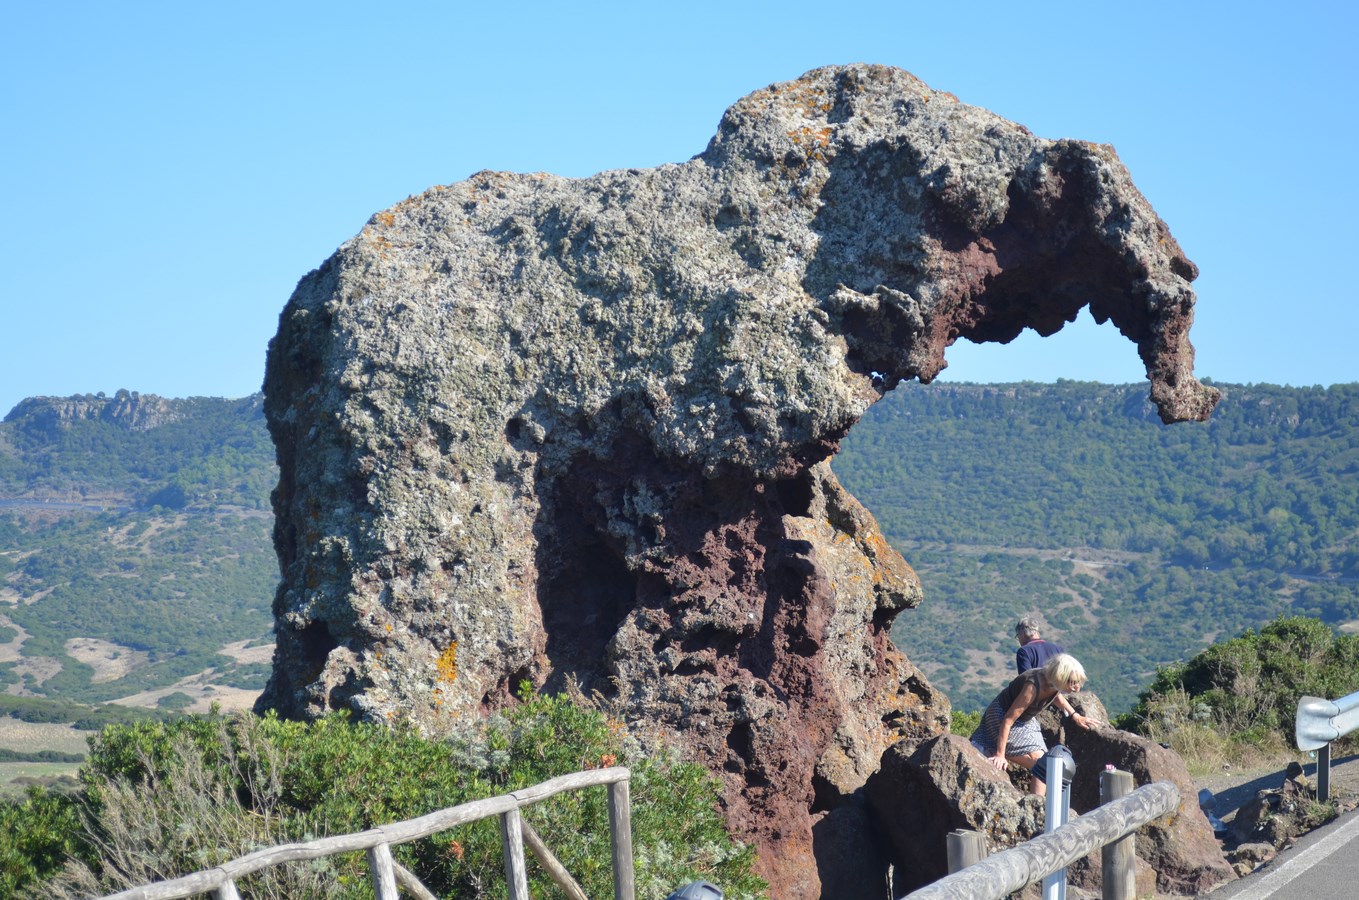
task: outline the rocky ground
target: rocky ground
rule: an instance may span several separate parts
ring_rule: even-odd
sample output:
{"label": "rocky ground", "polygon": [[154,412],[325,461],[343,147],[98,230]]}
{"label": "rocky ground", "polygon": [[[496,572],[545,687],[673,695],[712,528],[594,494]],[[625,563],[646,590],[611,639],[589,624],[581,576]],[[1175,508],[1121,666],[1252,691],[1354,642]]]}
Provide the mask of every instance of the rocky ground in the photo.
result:
{"label": "rocky ground", "polygon": [[[1276,765],[1240,771],[1227,770],[1222,773],[1195,779],[1197,789],[1208,789],[1214,793],[1213,813],[1229,824],[1239,808],[1255,796],[1258,791],[1279,788],[1284,778],[1284,762]],[[1333,798],[1353,804],[1359,797],[1359,754],[1333,759],[1330,785]],[[1305,774],[1310,781],[1315,781],[1316,765],[1312,762],[1305,766]]]}
{"label": "rocky ground", "polygon": [[[1308,796],[1304,794],[1294,810],[1289,802],[1291,791],[1288,785],[1287,761],[1243,771],[1229,771],[1195,780],[1196,789],[1212,791],[1213,801],[1209,811],[1223,822],[1227,830],[1219,835],[1226,855],[1233,862],[1238,874],[1247,874],[1255,868],[1268,863],[1278,851],[1292,845],[1308,826],[1305,816]],[[1332,760],[1329,798],[1336,803],[1342,813],[1359,805],[1359,753]],[[1305,765],[1300,783],[1314,790],[1316,785],[1316,762]]]}

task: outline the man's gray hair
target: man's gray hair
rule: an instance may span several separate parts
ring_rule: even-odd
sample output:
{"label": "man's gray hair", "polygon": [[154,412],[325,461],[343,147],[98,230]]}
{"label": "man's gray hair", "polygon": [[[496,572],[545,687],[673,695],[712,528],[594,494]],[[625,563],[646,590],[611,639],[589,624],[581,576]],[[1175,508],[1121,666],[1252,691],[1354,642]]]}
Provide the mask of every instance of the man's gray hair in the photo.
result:
{"label": "man's gray hair", "polygon": [[1015,634],[1017,638],[1035,638],[1040,635],[1041,629],[1037,621],[1032,617],[1024,617],[1019,620],[1015,627]]}

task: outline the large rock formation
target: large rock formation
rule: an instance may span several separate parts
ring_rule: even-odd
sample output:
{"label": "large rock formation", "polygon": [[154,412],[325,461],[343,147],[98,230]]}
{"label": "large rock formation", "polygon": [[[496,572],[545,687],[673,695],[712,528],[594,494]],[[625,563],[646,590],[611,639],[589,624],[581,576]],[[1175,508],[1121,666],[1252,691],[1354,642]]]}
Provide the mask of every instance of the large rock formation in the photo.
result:
{"label": "large rock formation", "polygon": [[1051,335],[1086,306],[1136,343],[1164,420],[1205,418],[1216,397],[1191,377],[1192,266],[1108,146],[1046,139],[887,67],[830,67],[754,93],[730,108],[706,151],[686,163],[572,179],[485,171],[385,210],[296,288],[268,352],[266,408],[281,467],[275,538],[284,576],[275,604],[278,639],[274,674],[260,705],[303,717],[346,706],[373,720],[406,720],[430,731],[506,701],[520,679],[553,689],[572,681],[616,699],[633,716],[665,727],[724,778],[729,819],[759,850],[778,898],[817,896],[819,873],[844,855],[813,847],[813,828],[858,792],[891,742],[921,742],[943,729],[949,706],[887,638],[894,617],[921,600],[916,575],[884,541],[871,516],[839,486],[826,461],[868,406],[902,379],[932,380],[955,338],[1008,342],[1026,326]]}

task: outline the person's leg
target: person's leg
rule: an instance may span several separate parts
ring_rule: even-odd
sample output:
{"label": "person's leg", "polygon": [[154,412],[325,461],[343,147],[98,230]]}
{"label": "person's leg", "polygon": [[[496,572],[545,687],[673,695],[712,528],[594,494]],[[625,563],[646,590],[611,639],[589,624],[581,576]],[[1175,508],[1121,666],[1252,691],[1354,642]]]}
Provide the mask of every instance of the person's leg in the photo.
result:
{"label": "person's leg", "polygon": [[1029,793],[1040,797],[1044,797],[1046,793],[1046,786],[1045,781],[1039,778],[1030,770],[1030,777]]}
{"label": "person's leg", "polygon": [[1030,772],[1030,781],[1029,792],[1034,795],[1045,796],[1045,782],[1036,776],[1033,771],[1034,766],[1044,755],[1035,751],[1027,754],[1007,756],[1007,761],[1014,765],[1022,767]]}

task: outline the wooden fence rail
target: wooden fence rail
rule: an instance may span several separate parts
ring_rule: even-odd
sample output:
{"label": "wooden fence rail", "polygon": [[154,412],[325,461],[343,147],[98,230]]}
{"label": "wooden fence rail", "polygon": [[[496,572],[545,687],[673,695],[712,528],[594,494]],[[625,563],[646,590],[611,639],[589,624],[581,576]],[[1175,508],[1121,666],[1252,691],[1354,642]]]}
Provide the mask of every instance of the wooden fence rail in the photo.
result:
{"label": "wooden fence rail", "polygon": [[906,895],[902,900],[998,900],[1031,884],[1039,883],[1048,875],[1133,832],[1138,828],[1176,809],[1180,800],[1178,788],[1170,782],[1158,782],[1145,786],[1082,815],[1053,831],[996,854]]}
{"label": "wooden fence rail", "polygon": [[410,820],[379,826],[362,832],[266,848],[189,875],[108,895],[102,900],[177,900],[211,892],[217,900],[239,900],[235,882],[245,876],[282,863],[310,860],[344,853],[365,851],[377,900],[396,900],[398,883],[415,897],[431,896],[415,877],[392,859],[391,847],[485,818],[499,816],[510,900],[529,900],[524,852],[526,841],[550,873],[570,896],[573,892],[562,880],[576,884],[519,815],[520,809],[565,791],[607,785],[614,876],[615,900],[634,900],[634,880],[630,817],[629,770],[622,766],[574,773],[508,794],[441,810]]}

